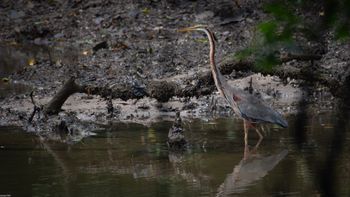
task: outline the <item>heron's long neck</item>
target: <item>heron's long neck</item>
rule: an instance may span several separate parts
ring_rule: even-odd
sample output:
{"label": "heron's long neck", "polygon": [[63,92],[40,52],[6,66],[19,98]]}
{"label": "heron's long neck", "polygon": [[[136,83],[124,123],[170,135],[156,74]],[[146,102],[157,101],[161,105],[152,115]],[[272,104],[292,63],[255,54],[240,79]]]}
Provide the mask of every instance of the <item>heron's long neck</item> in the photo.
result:
{"label": "heron's long neck", "polygon": [[210,59],[210,63],[211,69],[215,84],[218,90],[222,96],[224,96],[223,89],[223,85],[224,81],[219,80],[224,78],[222,76],[222,75],[216,65],[215,60],[215,49],[214,36],[212,32],[211,32],[207,29],[203,29],[203,30],[207,35],[209,40],[210,46],[210,51],[209,55]]}

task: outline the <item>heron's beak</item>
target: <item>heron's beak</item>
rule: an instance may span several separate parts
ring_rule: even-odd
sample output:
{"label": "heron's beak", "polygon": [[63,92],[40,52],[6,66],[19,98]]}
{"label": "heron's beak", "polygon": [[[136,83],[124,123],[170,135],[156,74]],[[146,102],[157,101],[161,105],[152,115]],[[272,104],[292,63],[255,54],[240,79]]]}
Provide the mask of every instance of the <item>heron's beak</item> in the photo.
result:
{"label": "heron's beak", "polygon": [[186,28],[179,29],[176,31],[181,32],[185,32],[194,31],[196,27],[188,27]]}
{"label": "heron's beak", "polygon": [[207,26],[205,25],[196,25],[194,26],[189,27],[185,28],[183,28],[176,31],[180,32],[188,32],[198,30],[202,30],[207,28]]}

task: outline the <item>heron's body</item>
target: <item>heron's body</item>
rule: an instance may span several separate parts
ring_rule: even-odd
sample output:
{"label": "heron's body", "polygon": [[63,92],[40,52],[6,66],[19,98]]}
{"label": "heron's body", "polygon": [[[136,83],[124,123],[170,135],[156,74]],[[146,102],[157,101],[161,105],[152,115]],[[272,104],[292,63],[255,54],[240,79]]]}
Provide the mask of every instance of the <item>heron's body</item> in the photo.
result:
{"label": "heron's body", "polygon": [[[215,84],[217,88],[220,93],[226,100],[230,105],[236,114],[242,118],[245,122],[252,123],[268,123],[277,124],[283,127],[288,127],[287,121],[276,111],[267,105],[261,100],[255,97],[251,94],[244,91],[238,88],[233,87],[229,85],[224,77],[216,66],[215,59],[215,50],[214,35],[210,30],[203,26],[196,26],[178,30],[182,32],[198,30],[199,31],[205,32],[208,37],[210,45],[210,63],[211,69]],[[260,136],[262,137],[260,133],[257,131]],[[247,135],[244,137],[247,138]]]}
{"label": "heron's body", "polygon": [[224,85],[227,87],[223,89],[225,99],[230,105],[236,114],[242,118],[252,123],[268,123],[277,124],[285,128],[288,127],[287,121],[276,111],[267,105],[261,100],[249,93],[242,90],[228,85],[226,81],[225,81]]}

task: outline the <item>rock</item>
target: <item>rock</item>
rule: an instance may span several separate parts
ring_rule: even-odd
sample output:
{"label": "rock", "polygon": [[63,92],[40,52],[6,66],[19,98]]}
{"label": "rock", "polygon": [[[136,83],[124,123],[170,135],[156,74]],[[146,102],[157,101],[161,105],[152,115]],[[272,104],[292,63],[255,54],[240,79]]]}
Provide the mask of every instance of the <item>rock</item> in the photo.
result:
{"label": "rock", "polygon": [[100,25],[101,23],[104,19],[103,17],[97,17],[93,20],[96,25]]}
{"label": "rock", "polygon": [[163,81],[152,81],[154,82],[150,83],[148,87],[149,91],[149,95],[154,98],[161,102],[167,102],[171,97],[175,95],[175,91],[176,87],[175,83],[170,82],[168,83],[167,83]]}
{"label": "rock", "polygon": [[197,22],[204,22],[208,20],[210,18],[214,17],[214,13],[210,11],[205,11],[195,16]]}
{"label": "rock", "polygon": [[226,18],[223,20],[221,20],[220,25],[222,26],[230,24],[238,23],[244,20],[245,18],[242,16],[236,16],[234,17]]}
{"label": "rock", "polygon": [[108,48],[108,44],[107,41],[102,41],[104,42],[101,42],[97,44],[93,47],[93,51],[94,53],[101,49],[103,49]]}
{"label": "rock", "polygon": [[54,35],[54,38],[58,39],[59,38],[63,38],[64,37],[64,33],[60,32],[62,33],[58,33]]}
{"label": "rock", "polygon": [[20,28],[16,29],[16,39],[21,41],[26,40],[34,40],[37,38],[42,38],[49,37],[51,34],[51,30],[48,28],[44,26],[32,25],[30,25],[23,28]]}
{"label": "rock", "polygon": [[139,14],[139,11],[137,10],[131,10],[128,14],[129,17],[134,19],[138,18]]}
{"label": "rock", "polygon": [[22,11],[11,10],[9,14],[9,18],[13,19],[17,19],[21,18],[25,16],[25,13]]}

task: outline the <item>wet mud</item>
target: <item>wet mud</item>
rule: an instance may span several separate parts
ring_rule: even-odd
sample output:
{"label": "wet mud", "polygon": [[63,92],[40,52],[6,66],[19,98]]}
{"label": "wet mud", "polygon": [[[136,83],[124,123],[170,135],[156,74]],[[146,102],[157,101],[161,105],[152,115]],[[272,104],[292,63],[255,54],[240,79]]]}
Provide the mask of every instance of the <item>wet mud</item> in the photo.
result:
{"label": "wet mud", "polygon": [[[52,118],[53,122],[48,124],[51,129],[62,124],[66,133],[72,130],[63,124],[71,123],[82,131],[91,130],[89,126],[81,128],[77,122],[93,123],[99,125],[109,124],[115,122],[134,122],[146,125],[161,120],[174,120],[176,111],[181,111],[181,116],[185,119],[199,118],[203,119],[234,115],[229,106],[218,95],[210,74],[208,57],[209,47],[201,33],[181,34],[175,31],[179,28],[199,24],[207,24],[215,32],[218,42],[216,59],[230,84],[246,90],[252,89],[252,93],[261,98],[285,115],[295,113],[300,99],[307,97],[312,102],[324,102],[320,109],[333,107],[336,97],[341,96],[336,90],[342,83],[349,72],[348,60],[350,51],[348,44],[332,41],[332,35],[328,35],[324,53],[313,62],[313,66],[322,73],[317,75],[316,84],[312,84],[313,91],[306,94],[302,87],[309,80],[303,73],[311,64],[310,59],[294,58],[283,62],[275,73],[259,73],[248,63],[231,60],[237,51],[248,46],[254,37],[255,25],[269,17],[262,10],[262,3],[258,1],[244,1],[239,7],[229,0],[213,1],[76,1],[21,1],[17,3],[5,0],[0,3],[1,32],[0,59],[0,125],[15,125],[27,128],[28,118],[33,111],[33,104],[29,95],[33,90],[35,100],[38,106],[46,106],[70,77],[74,77],[77,84],[109,90],[110,94],[104,94],[87,89],[85,93],[77,93],[70,96],[62,107],[62,111]],[[36,130],[52,131],[44,126],[44,122],[40,122],[41,128]]]}

